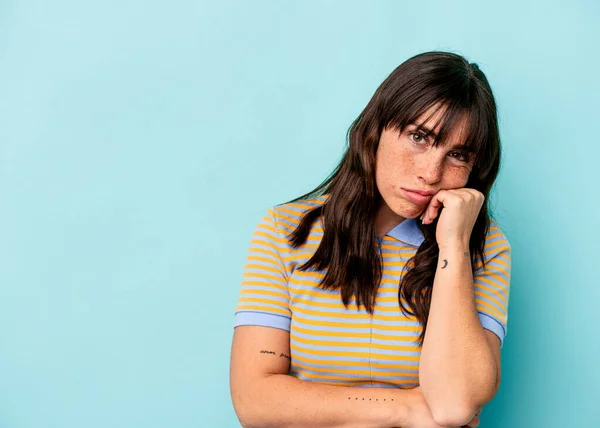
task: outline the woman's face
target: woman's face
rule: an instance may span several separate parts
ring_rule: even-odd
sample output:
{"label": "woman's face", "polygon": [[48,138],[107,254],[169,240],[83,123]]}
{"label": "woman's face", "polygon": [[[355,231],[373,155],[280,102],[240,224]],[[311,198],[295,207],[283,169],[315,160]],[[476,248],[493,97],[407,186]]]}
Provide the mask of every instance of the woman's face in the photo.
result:
{"label": "woman's face", "polygon": [[[441,190],[461,188],[466,185],[473,166],[473,157],[459,146],[465,142],[466,136],[462,134],[467,124],[466,116],[449,136],[436,147],[432,146],[433,136],[426,137],[418,131],[416,123],[407,125],[401,134],[397,129],[387,128],[382,131],[376,155],[376,184],[384,202],[382,210],[389,223],[393,216],[396,223],[407,218],[415,218],[423,212],[431,198],[431,195],[421,196],[410,191],[434,194]],[[441,109],[421,127],[431,129],[443,112]],[[423,118],[428,117],[436,106],[424,114]],[[440,126],[432,130],[437,134]],[[424,120],[420,117],[417,124]]]}

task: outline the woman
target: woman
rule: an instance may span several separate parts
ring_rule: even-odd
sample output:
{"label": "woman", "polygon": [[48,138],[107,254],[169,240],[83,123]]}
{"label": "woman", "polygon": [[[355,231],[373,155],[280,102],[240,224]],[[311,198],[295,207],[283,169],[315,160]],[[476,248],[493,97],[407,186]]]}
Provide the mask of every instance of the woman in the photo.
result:
{"label": "woman", "polygon": [[506,328],[510,270],[510,245],[496,222],[488,216],[487,197],[499,171],[500,145],[495,101],[488,81],[478,66],[451,52],[427,52],[406,60],[384,81],[349,130],[349,146],[338,167],[326,181],[307,195],[270,209],[254,233],[246,264],[236,316],[231,361],[231,392],[236,413],[244,427],[478,427],[481,408],[494,397],[500,381],[500,350]]}

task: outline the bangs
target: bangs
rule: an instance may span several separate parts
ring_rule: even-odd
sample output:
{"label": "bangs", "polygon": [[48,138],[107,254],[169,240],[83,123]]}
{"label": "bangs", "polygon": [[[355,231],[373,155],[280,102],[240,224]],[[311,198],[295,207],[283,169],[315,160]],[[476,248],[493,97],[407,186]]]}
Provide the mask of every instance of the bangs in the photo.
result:
{"label": "bangs", "polygon": [[[434,146],[444,143],[455,130],[461,129],[461,136],[463,140],[457,148],[466,153],[474,159],[474,163],[484,174],[492,165],[491,159],[489,155],[493,150],[494,140],[493,136],[494,130],[490,125],[495,123],[495,117],[490,117],[486,108],[462,97],[451,99],[430,98],[426,101],[421,97],[412,103],[408,103],[405,109],[399,109],[395,112],[389,112],[387,123],[384,127],[391,126],[402,132],[409,125],[413,125],[425,135],[433,139]],[[436,122],[430,119],[441,110],[443,110]],[[424,117],[425,113],[433,108],[429,116]],[[462,123],[466,117],[466,123]],[[437,133],[433,131],[439,128]]]}

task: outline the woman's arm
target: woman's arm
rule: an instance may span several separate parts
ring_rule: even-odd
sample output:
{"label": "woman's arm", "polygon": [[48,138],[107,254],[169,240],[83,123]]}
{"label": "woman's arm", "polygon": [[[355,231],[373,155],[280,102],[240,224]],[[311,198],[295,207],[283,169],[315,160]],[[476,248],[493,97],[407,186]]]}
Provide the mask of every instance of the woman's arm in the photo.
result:
{"label": "woman's arm", "polygon": [[235,327],[231,359],[230,385],[234,407],[242,426],[246,428],[281,427],[317,428],[322,427],[332,428],[337,427],[377,428],[408,427],[408,407],[413,391],[394,388],[369,388],[341,387],[300,380],[287,374],[289,369],[289,332],[275,328],[252,326]]}
{"label": "woman's arm", "polygon": [[[500,376],[500,339],[492,333],[484,329],[478,315],[469,243],[472,230],[484,201],[484,195],[473,189],[464,189],[443,190],[434,195],[423,215],[423,224],[428,224],[439,214],[439,219],[436,229],[436,238],[439,249],[439,260],[434,279],[431,303],[421,355],[419,371],[419,378],[422,391],[436,421],[444,425],[464,425],[486,403],[492,399],[498,388]],[[493,244],[494,252],[510,259],[508,244],[497,241]],[[500,308],[492,310],[502,316]],[[494,307],[490,303],[480,302],[485,306]],[[491,274],[499,279],[501,275]],[[494,259],[493,264],[500,262]]]}
{"label": "woman's arm", "polygon": [[472,419],[475,413],[486,403],[491,400],[497,391],[500,375],[500,340],[494,333],[484,330],[477,314],[471,264],[468,248],[457,246],[453,248],[440,248],[439,263],[434,282],[432,298],[426,333],[422,349],[419,376],[421,388],[436,421],[444,425],[461,425]]}

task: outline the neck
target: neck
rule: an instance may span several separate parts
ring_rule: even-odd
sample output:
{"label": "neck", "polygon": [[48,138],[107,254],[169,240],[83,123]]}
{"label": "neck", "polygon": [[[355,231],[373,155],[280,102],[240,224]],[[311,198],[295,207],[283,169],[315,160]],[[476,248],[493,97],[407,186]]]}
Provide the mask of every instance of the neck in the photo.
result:
{"label": "neck", "polygon": [[385,201],[381,200],[380,206],[376,215],[375,220],[375,225],[377,236],[381,238],[387,234],[390,230],[406,219],[398,215],[391,210]]}

